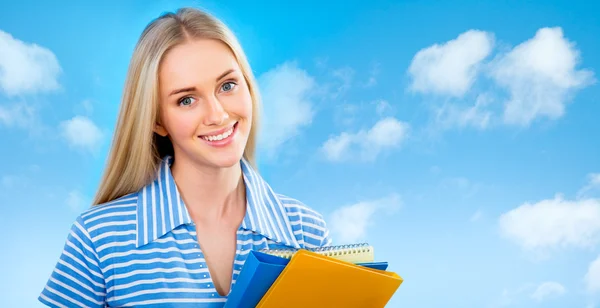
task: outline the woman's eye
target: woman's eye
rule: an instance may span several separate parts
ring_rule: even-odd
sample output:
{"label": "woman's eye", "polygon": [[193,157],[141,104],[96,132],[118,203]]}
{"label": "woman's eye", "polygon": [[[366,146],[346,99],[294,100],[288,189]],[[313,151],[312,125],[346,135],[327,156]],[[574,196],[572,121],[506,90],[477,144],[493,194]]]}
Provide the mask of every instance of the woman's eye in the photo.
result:
{"label": "woman's eye", "polygon": [[224,83],[221,87],[222,91],[223,91],[227,92],[232,90],[235,86],[236,84],[233,82],[228,82]]}
{"label": "woman's eye", "polygon": [[193,102],[193,98],[188,96],[189,97],[185,97],[180,100],[179,101],[179,105],[184,106],[188,106],[192,104]]}

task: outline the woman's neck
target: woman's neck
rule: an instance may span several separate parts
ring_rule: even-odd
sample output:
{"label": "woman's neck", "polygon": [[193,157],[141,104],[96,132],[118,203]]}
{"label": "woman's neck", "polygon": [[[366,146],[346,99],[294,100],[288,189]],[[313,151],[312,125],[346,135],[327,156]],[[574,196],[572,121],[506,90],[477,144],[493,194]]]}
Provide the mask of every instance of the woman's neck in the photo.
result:
{"label": "woman's neck", "polygon": [[227,168],[213,168],[181,159],[173,163],[171,170],[174,179],[180,192],[192,219],[197,222],[217,222],[229,217],[233,214],[239,212],[241,206],[245,206],[245,188],[242,176],[241,167],[239,163]]}

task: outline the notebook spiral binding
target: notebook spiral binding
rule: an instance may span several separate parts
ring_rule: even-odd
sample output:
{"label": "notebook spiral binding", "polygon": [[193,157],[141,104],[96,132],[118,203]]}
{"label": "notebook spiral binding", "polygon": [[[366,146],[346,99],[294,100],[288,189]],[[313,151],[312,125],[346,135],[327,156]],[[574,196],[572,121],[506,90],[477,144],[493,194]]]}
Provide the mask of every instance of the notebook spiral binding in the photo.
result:
{"label": "notebook spiral binding", "polygon": [[[363,254],[373,254],[373,247],[367,243],[358,243],[356,244],[352,244],[329,246],[313,248],[303,248],[306,250],[320,254],[325,256],[334,257],[338,257],[342,258],[346,256],[358,255]],[[260,252],[284,258],[290,258],[300,249],[292,248],[288,248],[284,249],[264,249],[260,250]]]}

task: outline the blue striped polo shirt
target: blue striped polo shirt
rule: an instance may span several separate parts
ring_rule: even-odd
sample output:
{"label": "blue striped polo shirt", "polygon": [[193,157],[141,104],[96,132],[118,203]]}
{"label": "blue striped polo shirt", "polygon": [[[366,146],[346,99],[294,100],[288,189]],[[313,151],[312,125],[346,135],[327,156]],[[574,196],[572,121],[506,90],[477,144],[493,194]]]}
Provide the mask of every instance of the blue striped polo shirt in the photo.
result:
{"label": "blue striped polo shirt", "polygon": [[[183,306],[222,307],[228,297],[219,295],[214,286],[203,253],[198,244],[195,225],[186,208],[170,171],[172,157],[166,157],[159,166],[155,180],[138,191],[90,209],[80,215],[73,224],[60,257],[45,287],[38,298],[43,303],[52,307],[179,307]],[[232,289],[250,250],[281,248],[285,247],[306,248],[331,245],[331,239],[322,215],[295,199],[276,193],[243,158],[241,164],[247,199],[247,212],[237,232],[237,246],[232,278]]]}

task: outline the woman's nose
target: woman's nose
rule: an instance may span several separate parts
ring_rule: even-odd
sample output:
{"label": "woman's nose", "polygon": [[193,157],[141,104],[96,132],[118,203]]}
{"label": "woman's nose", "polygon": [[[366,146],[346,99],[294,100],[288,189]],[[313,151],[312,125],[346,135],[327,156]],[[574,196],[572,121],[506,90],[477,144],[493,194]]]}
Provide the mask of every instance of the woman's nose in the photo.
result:
{"label": "woman's nose", "polygon": [[220,102],[217,98],[213,96],[208,99],[207,104],[207,111],[206,115],[204,119],[204,124],[208,126],[209,125],[221,125],[229,118],[228,114],[224,109]]}

